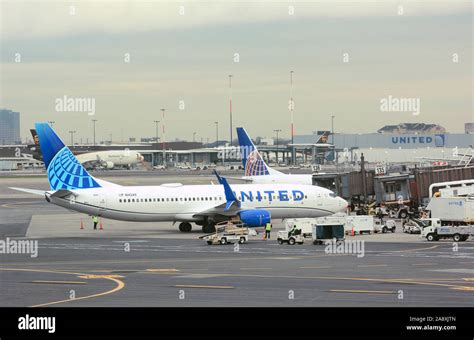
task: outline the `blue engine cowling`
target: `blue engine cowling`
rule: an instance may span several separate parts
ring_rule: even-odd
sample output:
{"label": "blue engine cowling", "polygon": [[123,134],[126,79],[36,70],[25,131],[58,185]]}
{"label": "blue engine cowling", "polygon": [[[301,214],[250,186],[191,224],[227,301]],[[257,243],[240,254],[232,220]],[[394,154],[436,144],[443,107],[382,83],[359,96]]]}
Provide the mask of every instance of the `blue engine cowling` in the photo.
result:
{"label": "blue engine cowling", "polygon": [[241,221],[245,224],[250,227],[258,227],[263,226],[270,222],[271,218],[270,212],[266,210],[262,209],[254,209],[250,210],[246,210],[239,212],[239,216]]}

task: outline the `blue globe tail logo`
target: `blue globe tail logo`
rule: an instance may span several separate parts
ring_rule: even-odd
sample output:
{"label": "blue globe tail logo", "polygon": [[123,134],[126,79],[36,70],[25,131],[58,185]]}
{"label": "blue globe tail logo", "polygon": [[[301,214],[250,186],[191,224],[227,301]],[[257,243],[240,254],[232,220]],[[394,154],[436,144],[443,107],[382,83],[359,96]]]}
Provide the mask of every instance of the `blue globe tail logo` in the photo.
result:
{"label": "blue globe tail logo", "polygon": [[245,169],[245,176],[253,176],[268,175],[269,173],[266,165],[260,154],[259,154],[257,150],[253,150],[249,155],[246,162]]}

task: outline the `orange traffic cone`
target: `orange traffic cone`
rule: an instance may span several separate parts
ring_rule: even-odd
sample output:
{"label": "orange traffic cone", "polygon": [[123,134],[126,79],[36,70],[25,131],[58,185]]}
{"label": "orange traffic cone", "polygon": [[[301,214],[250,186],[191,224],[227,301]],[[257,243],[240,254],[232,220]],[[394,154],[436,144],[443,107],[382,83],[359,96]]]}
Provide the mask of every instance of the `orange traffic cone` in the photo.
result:
{"label": "orange traffic cone", "polygon": [[351,234],[351,236],[355,236],[355,232],[354,227],[352,227]]}
{"label": "orange traffic cone", "polygon": [[102,220],[100,217],[100,230],[103,230]]}
{"label": "orange traffic cone", "polygon": [[83,230],[84,228],[83,224],[83,220],[81,217],[80,229]]}

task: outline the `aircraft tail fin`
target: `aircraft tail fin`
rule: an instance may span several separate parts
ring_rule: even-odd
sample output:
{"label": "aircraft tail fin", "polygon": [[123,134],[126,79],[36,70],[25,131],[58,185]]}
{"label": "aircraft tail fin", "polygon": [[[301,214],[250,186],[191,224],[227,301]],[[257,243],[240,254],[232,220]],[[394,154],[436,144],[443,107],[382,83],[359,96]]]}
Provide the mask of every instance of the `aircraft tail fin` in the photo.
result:
{"label": "aircraft tail fin", "polygon": [[255,146],[244,128],[238,126],[237,131],[241,153],[245,176],[257,176],[275,174],[280,174],[280,172],[269,167],[265,162]]}
{"label": "aircraft tail fin", "polygon": [[65,189],[69,190],[76,189],[97,188],[101,186],[94,177],[90,175],[50,126],[46,123],[36,123],[35,125],[44,161],[51,190],[56,190]]}

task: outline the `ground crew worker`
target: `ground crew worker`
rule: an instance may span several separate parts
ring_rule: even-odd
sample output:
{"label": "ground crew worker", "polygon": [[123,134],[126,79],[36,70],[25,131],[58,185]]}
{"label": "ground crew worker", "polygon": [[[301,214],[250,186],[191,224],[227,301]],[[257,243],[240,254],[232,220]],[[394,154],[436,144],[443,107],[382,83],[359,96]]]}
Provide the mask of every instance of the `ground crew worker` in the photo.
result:
{"label": "ground crew worker", "polygon": [[288,238],[290,238],[290,236],[294,235],[295,231],[296,231],[297,227],[295,224],[292,229],[288,232]]}
{"label": "ground crew worker", "polygon": [[267,223],[265,229],[265,237],[266,239],[270,239],[270,235],[272,227],[271,223]]}
{"label": "ground crew worker", "polygon": [[99,220],[97,216],[93,215],[95,216],[92,216],[92,220],[94,225],[93,229],[95,230],[97,229],[97,225]]}

